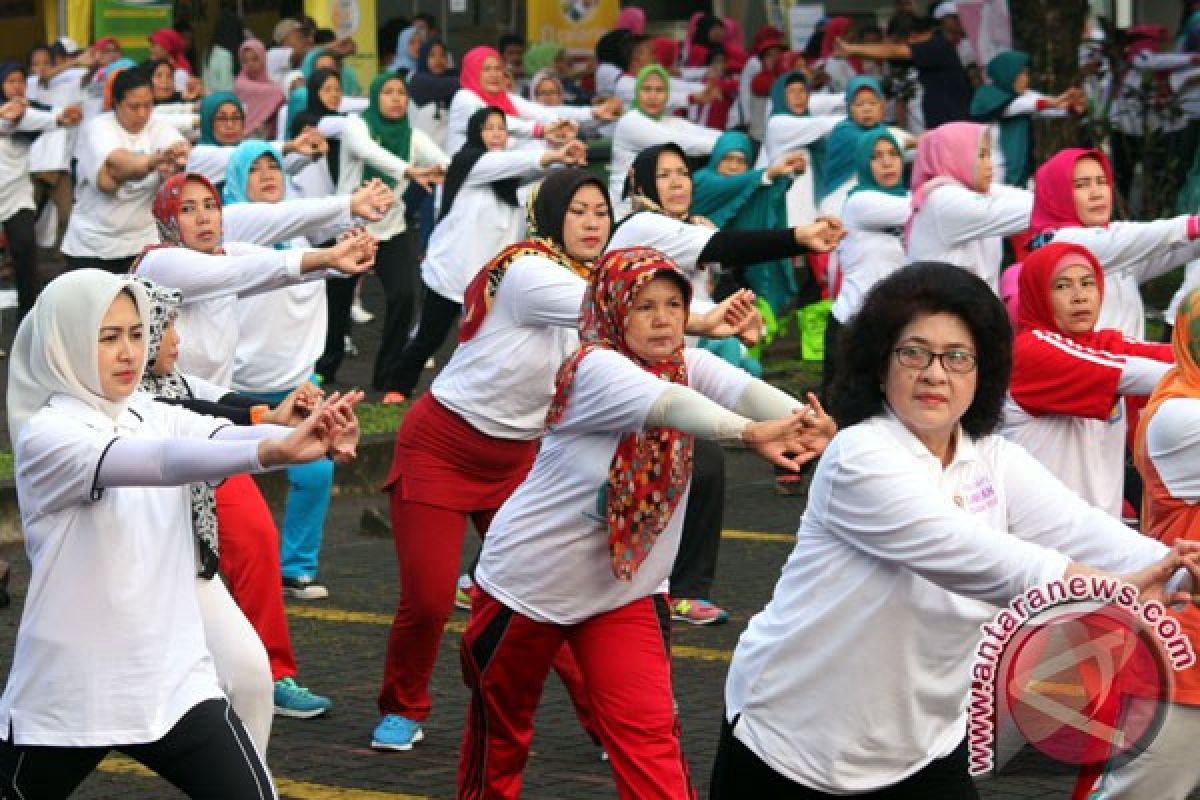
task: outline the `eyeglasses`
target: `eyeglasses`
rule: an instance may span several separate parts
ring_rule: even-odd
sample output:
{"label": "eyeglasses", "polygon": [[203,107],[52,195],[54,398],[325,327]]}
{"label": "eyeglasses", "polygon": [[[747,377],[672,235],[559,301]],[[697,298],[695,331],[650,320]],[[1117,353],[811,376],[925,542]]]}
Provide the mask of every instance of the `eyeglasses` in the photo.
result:
{"label": "eyeglasses", "polygon": [[218,115],[213,118],[214,122],[228,124],[233,124],[242,122],[245,118],[241,115]]}
{"label": "eyeglasses", "polygon": [[976,355],[968,351],[955,349],[942,352],[935,352],[927,348],[916,345],[907,345],[893,349],[897,362],[903,367],[919,370],[927,369],[932,363],[935,357],[939,360],[944,370],[949,373],[962,374],[969,373],[975,370],[978,362]]}

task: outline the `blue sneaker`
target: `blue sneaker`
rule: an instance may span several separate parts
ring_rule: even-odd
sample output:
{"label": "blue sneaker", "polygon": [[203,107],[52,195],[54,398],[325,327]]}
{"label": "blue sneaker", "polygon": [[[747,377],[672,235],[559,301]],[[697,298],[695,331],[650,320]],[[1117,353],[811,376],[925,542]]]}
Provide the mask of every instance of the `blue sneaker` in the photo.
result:
{"label": "blue sneaker", "polygon": [[416,742],[423,740],[424,734],[419,724],[415,721],[399,715],[389,714],[384,716],[374,731],[372,737],[371,748],[380,750],[409,751]]}
{"label": "blue sneaker", "polygon": [[322,715],[332,707],[331,699],[314,694],[307,689],[298,685],[292,677],[286,677],[274,682],[274,711],[277,715],[295,718],[311,718]]}

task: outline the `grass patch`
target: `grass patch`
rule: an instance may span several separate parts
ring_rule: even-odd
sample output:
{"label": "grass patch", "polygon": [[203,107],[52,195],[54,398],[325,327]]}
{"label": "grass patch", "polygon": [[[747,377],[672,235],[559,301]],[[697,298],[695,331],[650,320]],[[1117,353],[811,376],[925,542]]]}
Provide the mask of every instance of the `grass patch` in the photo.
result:
{"label": "grass patch", "polygon": [[360,422],[361,431],[363,436],[390,433],[394,434],[411,404],[411,400],[401,404],[363,403],[359,405],[356,411]]}

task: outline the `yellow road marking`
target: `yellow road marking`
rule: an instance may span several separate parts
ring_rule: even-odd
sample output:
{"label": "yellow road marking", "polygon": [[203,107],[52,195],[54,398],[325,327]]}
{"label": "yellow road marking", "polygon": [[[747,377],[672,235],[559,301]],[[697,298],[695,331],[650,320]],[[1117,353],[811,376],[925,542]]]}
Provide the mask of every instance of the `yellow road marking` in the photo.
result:
{"label": "yellow road marking", "polygon": [[727,529],[722,531],[722,539],[764,542],[775,542],[791,544],[795,542],[796,537],[794,533],[773,533]]}
{"label": "yellow road marking", "polygon": [[[345,622],[383,626],[391,626],[392,616],[374,612],[353,611],[344,609],[289,605],[287,609],[288,616],[327,622]],[[672,653],[675,658],[713,662],[730,662],[733,653],[728,650],[673,644]],[[452,620],[445,627],[445,631],[462,635],[466,627],[464,622]]]}
{"label": "yellow road marking", "polygon": [[[274,776],[276,786],[281,797],[296,800],[435,800],[428,796],[333,786]],[[121,755],[110,755],[101,764],[98,769],[104,773],[156,778],[156,774],[138,762]]]}

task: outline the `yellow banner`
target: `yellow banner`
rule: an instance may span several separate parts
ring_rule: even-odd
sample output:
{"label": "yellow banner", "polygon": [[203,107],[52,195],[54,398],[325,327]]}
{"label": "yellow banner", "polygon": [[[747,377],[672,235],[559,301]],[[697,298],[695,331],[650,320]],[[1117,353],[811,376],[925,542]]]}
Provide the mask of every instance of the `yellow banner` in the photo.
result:
{"label": "yellow banner", "polygon": [[357,53],[345,61],[351,66],[359,80],[364,92],[378,71],[378,56],[376,48],[376,2],[372,0],[305,0],[305,12],[314,18],[318,26],[332,29],[338,38],[352,37],[356,45]]}
{"label": "yellow banner", "polygon": [[614,27],[619,9],[617,0],[531,0],[526,8],[527,22],[527,40],[529,44],[544,42],[556,43],[569,50],[592,52],[598,39]]}

